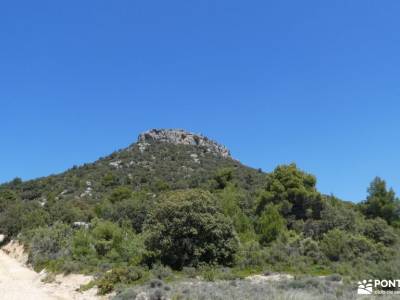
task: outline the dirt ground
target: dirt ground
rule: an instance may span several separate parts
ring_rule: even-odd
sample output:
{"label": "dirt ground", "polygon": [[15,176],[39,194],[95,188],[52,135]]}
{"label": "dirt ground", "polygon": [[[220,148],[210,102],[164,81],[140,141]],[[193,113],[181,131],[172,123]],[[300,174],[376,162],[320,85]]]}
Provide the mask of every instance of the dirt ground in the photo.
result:
{"label": "dirt ground", "polygon": [[92,279],[90,277],[81,275],[58,275],[52,283],[43,283],[42,279],[47,275],[43,272],[39,274],[32,270],[12,255],[18,251],[18,247],[12,246],[13,251],[9,252],[10,246],[5,251],[0,249],[0,299],[15,300],[105,300],[108,298],[96,296],[96,289],[92,289],[83,293],[76,291],[80,285],[87,283]]}

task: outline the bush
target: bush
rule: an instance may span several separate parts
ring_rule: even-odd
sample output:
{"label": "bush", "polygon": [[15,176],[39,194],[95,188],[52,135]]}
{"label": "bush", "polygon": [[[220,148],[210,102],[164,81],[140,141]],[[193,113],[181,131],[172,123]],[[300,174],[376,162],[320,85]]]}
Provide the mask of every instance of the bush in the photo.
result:
{"label": "bush", "polygon": [[106,272],[103,277],[100,278],[98,282],[99,294],[107,294],[114,290],[116,284],[120,283],[125,284],[130,284],[142,278],[144,274],[143,270],[137,267],[118,267],[120,268],[115,268],[110,271]]}
{"label": "bush", "polygon": [[283,234],[286,228],[286,223],[284,218],[280,214],[276,206],[274,205],[268,205],[264,210],[261,215],[257,221],[256,226],[256,231],[259,235],[261,244],[267,244],[275,240],[282,234]]}
{"label": "bush", "polygon": [[32,215],[32,211],[29,210],[27,205],[26,205],[21,201],[11,201],[4,209],[0,214],[0,231],[4,234],[10,238],[17,236],[23,229],[31,229],[40,225],[44,225],[46,224],[41,224],[43,220],[42,218],[35,219],[29,218],[30,220],[35,222],[39,222],[39,224],[31,224],[27,223],[28,216]]}
{"label": "bush", "polygon": [[205,265],[207,266],[202,266],[199,271],[203,279],[207,281],[214,281],[216,280],[219,273],[217,269],[216,268],[212,266],[209,266]]}
{"label": "bush", "polygon": [[326,197],[323,210],[321,212],[321,227],[320,234],[316,237],[321,238],[323,233],[325,233],[333,229],[338,229],[355,233],[359,232],[362,227],[363,217],[355,208],[353,205],[340,201],[336,198],[332,196]]}
{"label": "bush", "polygon": [[126,187],[116,187],[112,192],[109,198],[110,202],[113,203],[119,202],[123,200],[128,199],[132,196],[132,191],[130,188]]}
{"label": "bush", "polygon": [[354,259],[358,259],[363,258],[377,260],[384,259],[384,247],[380,247],[379,244],[375,244],[370,240],[363,236],[359,235],[353,235],[337,229],[334,229],[325,234],[321,242],[321,249],[325,254],[328,258],[334,261],[350,261]]}
{"label": "bush", "polygon": [[288,231],[287,233],[271,244],[267,251],[266,260],[275,271],[284,272],[306,273],[319,274],[324,274],[326,271],[327,260],[321,250],[318,242],[310,238],[305,238],[301,235],[299,235],[292,231]]}
{"label": "bush", "polygon": [[124,262],[133,265],[139,264],[142,260],[145,251],[144,246],[143,237],[135,234],[128,226],[121,227],[116,224],[109,221],[95,220],[91,230],[82,229],[75,232],[72,242],[72,257],[76,260],[88,265],[96,266],[99,262],[118,263]]}
{"label": "bush", "polygon": [[84,229],[79,229],[81,230],[76,231],[73,237],[72,242],[72,255],[73,259],[79,261],[84,262],[88,262],[93,258],[96,256],[96,251],[93,245],[94,243],[92,236],[88,230]]}
{"label": "bush", "polygon": [[128,288],[119,292],[116,296],[111,299],[114,300],[132,300],[136,298],[137,294],[137,292],[132,288]]}
{"label": "bush", "polygon": [[0,212],[4,210],[12,204],[16,202],[18,198],[17,194],[12,190],[8,189],[1,189],[0,192]]}
{"label": "bush", "polygon": [[148,235],[146,241],[146,247],[153,253],[149,260],[159,259],[162,264],[168,265],[175,269],[181,269],[185,266],[196,266],[202,263],[214,263],[228,265],[232,264],[234,259],[234,255],[237,249],[238,241],[235,232],[231,223],[216,207],[215,202],[210,193],[197,190],[188,190],[184,191],[171,192],[164,195],[152,213],[146,227],[146,231]]}
{"label": "bush", "polygon": [[400,254],[396,250],[387,261],[378,264],[373,270],[369,270],[372,275],[371,277],[379,279],[393,280],[397,280],[400,276]]}
{"label": "bush", "polygon": [[111,222],[107,221],[97,221],[95,224],[93,229],[91,233],[93,237],[94,247],[96,251],[99,256],[111,256],[115,254],[112,252],[120,252],[120,246],[123,238],[123,234],[121,228],[117,225]]}
{"label": "bush", "polygon": [[338,261],[343,255],[347,249],[348,245],[347,244],[347,237],[346,233],[340,230],[336,229],[334,229],[325,234],[323,239],[321,242],[321,246],[322,250],[326,256],[330,259],[334,261]]}
{"label": "bush", "polygon": [[399,221],[400,221],[400,200],[397,198],[393,189],[388,189],[385,181],[378,177],[376,177],[371,183],[368,189],[368,196],[366,200],[359,205],[363,213],[368,217],[373,218],[380,217],[387,221],[390,225]]}
{"label": "bush", "polygon": [[105,187],[110,187],[114,186],[118,184],[118,180],[114,174],[110,173],[109,173],[105,175],[104,175],[101,181],[101,184]]}
{"label": "bush", "polygon": [[393,245],[398,239],[398,238],[393,228],[388,225],[386,221],[380,218],[375,218],[377,219],[368,220],[368,222],[365,222],[364,227],[364,235],[368,237],[377,242],[381,242],[386,245]]}
{"label": "bush", "polygon": [[247,238],[250,239],[254,239],[255,235],[252,221],[248,214],[245,210],[248,202],[248,195],[241,189],[230,183],[223,189],[217,192],[216,193],[218,197],[218,204],[224,214],[232,220],[236,231],[239,235],[242,240]]}
{"label": "bush", "polygon": [[219,189],[224,189],[231,180],[232,180],[233,176],[233,169],[229,168],[222,168],[217,171],[214,177],[214,179],[216,183],[216,188]]}
{"label": "bush", "polygon": [[314,263],[318,263],[322,260],[323,256],[323,255],[320,250],[320,248],[318,242],[310,238],[305,238],[300,241],[300,251],[301,255],[302,255],[312,258]]}
{"label": "bush", "polygon": [[170,267],[166,266],[158,265],[154,265],[151,271],[152,275],[160,280],[163,280],[173,275],[173,273]]}
{"label": "bush", "polygon": [[257,240],[255,241],[250,241],[241,243],[238,251],[236,260],[239,267],[244,269],[247,268],[258,268],[264,265],[267,259],[266,249],[261,246]]}
{"label": "bush", "polygon": [[148,213],[153,203],[152,199],[150,199],[142,194],[136,193],[131,198],[118,201],[113,204],[107,200],[104,201],[96,207],[96,212],[99,217],[109,220],[120,225],[124,222],[129,222],[130,226],[134,229],[136,233],[141,233],[143,224],[147,218]]}
{"label": "bush", "polygon": [[286,165],[278,166],[272,173],[267,175],[265,187],[260,194],[258,203],[257,212],[260,214],[268,204],[277,204],[281,206],[282,213],[286,216],[292,216],[298,219],[315,218],[319,218],[322,207],[322,199],[316,188],[316,178],[313,176],[299,170],[295,164]]}
{"label": "bush", "polygon": [[72,231],[71,227],[62,223],[57,223],[51,227],[43,227],[32,230],[29,234],[31,239],[30,244],[30,249],[29,260],[35,268],[38,270],[46,265],[50,261],[59,259],[70,256],[70,246],[69,242],[72,235]]}
{"label": "bush", "polygon": [[66,274],[78,273],[78,272],[82,271],[82,265],[81,263],[76,261],[67,260],[65,261],[64,261],[61,268],[63,273]]}
{"label": "bush", "polygon": [[60,221],[68,224],[72,224],[73,222],[80,221],[84,221],[86,220],[85,213],[80,209],[71,202],[73,201],[67,201],[57,200],[48,207],[48,210],[51,216],[51,220],[54,222]]}
{"label": "bush", "polygon": [[125,262],[131,265],[137,265],[143,262],[143,259],[146,253],[146,250],[144,244],[144,236],[139,234],[135,234],[131,229],[127,227],[123,227],[123,238],[119,247],[120,251],[120,259]]}

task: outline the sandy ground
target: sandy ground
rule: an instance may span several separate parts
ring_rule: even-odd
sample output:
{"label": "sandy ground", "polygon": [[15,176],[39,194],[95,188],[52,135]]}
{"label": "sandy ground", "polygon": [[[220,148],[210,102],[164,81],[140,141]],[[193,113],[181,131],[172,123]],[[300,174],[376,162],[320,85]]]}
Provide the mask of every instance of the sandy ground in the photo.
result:
{"label": "sandy ground", "polygon": [[8,256],[2,251],[0,251],[0,299],[17,300],[40,300],[57,300],[55,299],[63,300],[63,298],[48,294],[40,285],[40,279],[37,273],[22,266],[14,259]]}
{"label": "sandy ground", "polygon": [[272,281],[276,282],[277,281],[291,280],[294,279],[294,276],[287,274],[283,274],[275,273],[277,274],[263,275],[254,275],[246,277],[246,279],[251,281],[260,283],[265,282]]}
{"label": "sandy ground", "polygon": [[47,275],[43,272],[39,274],[33,271],[16,259],[10,256],[2,250],[0,250],[0,299],[15,300],[104,300],[108,297],[100,297],[96,296],[96,289],[92,289],[83,293],[77,292],[76,289],[82,284],[89,282],[92,278],[82,275],[70,275],[66,276],[58,275],[53,283],[43,283],[42,279]]}

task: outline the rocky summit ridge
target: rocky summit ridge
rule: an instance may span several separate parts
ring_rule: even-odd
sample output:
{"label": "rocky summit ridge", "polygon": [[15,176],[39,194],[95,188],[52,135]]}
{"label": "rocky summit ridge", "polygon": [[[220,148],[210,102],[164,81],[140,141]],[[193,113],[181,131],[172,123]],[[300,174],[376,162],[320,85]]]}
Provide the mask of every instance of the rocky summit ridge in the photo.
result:
{"label": "rocky summit ridge", "polygon": [[138,144],[144,144],[154,142],[164,142],[174,144],[191,145],[200,146],[206,148],[208,152],[218,154],[225,158],[231,157],[230,151],[224,146],[200,134],[195,134],[182,129],[152,129],[140,134],[138,138]]}

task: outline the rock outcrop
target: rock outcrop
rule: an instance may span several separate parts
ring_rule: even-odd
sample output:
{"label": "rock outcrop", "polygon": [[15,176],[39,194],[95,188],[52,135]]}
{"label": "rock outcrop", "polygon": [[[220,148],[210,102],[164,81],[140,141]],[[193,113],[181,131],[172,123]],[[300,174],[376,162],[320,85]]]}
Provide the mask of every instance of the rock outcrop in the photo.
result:
{"label": "rock outcrop", "polygon": [[174,144],[193,145],[204,147],[206,148],[208,152],[214,153],[226,158],[226,157],[230,157],[230,152],[225,146],[221,145],[216,142],[211,140],[204,136],[197,134],[191,133],[181,129],[153,129],[139,135],[138,140],[139,145],[141,144],[145,145],[152,142],[165,142]]}

